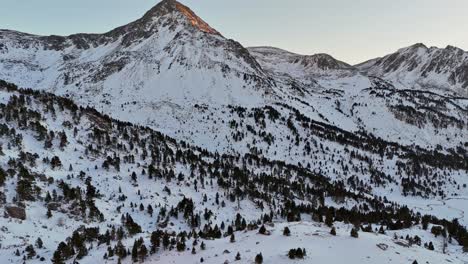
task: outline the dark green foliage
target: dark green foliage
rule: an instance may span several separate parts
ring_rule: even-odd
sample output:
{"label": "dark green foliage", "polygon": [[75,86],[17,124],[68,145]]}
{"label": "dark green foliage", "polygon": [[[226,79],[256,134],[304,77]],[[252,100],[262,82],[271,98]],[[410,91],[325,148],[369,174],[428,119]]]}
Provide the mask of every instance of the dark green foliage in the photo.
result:
{"label": "dark green foliage", "polygon": [[23,201],[34,201],[35,199],[35,189],[32,182],[30,180],[26,179],[20,179],[22,180],[18,180],[16,189],[18,200]]}
{"label": "dark green foliage", "polygon": [[261,253],[260,253],[256,255],[255,259],[255,263],[258,264],[262,264],[263,262],[263,257]]}
{"label": "dark green foliage", "polygon": [[180,240],[177,244],[177,250],[183,252],[181,251],[185,251],[186,247],[185,242],[181,241]]}
{"label": "dark green foliage", "polygon": [[25,249],[26,254],[28,259],[31,259],[36,256],[36,252],[33,246],[32,245],[28,245]]}
{"label": "dark green foliage", "polygon": [[132,217],[128,214],[127,213],[124,219],[124,223],[128,231],[131,236],[142,232],[142,230],[140,226],[135,222],[134,222]]}
{"label": "dark green foliage", "polygon": [[3,186],[6,180],[7,176],[6,172],[0,167],[0,186]]}
{"label": "dark green foliage", "polygon": [[302,259],[304,258],[306,254],[305,249],[298,248],[296,249],[290,249],[288,253],[288,257],[291,259]]}
{"label": "dark green foliage", "polygon": [[431,242],[433,241],[429,242],[430,243],[426,246],[427,248],[428,249],[432,251],[436,250],[435,249],[433,243]]}
{"label": "dark green foliage", "polygon": [[62,168],[60,167],[62,167],[62,163],[59,157],[57,156],[55,156],[51,159],[50,164],[52,169]]}
{"label": "dark green foliage", "polygon": [[37,238],[36,243],[35,244],[37,248],[42,249],[43,247],[43,242],[41,238]]}
{"label": "dark green foliage", "polygon": [[52,213],[50,209],[48,209],[46,214],[47,218],[51,218],[52,217]]}

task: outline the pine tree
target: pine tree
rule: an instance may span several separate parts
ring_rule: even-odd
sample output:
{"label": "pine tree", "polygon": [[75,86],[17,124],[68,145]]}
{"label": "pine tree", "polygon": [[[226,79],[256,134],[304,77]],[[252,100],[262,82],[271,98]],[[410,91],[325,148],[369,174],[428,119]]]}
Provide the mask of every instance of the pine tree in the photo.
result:
{"label": "pine tree", "polygon": [[36,243],[35,243],[37,248],[42,249],[43,245],[43,240],[42,242],[41,238],[37,238]]}
{"label": "pine tree", "polygon": [[84,244],[83,245],[79,247],[77,257],[77,259],[81,259],[88,255],[88,250]]}
{"label": "pine tree", "polygon": [[185,251],[186,247],[185,242],[181,240],[181,242],[180,240],[177,244],[177,250],[181,252]]}
{"label": "pine tree", "polygon": [[350,237],[358,238],[359,236],[357,228],[352,228],[351,231],[350,235],[352,236]]}
{"label": "pine tree", "polygon": [[166,249],[167,249],[170,243],[170,236],[166,233],[164,233],[162,242],[163,244],[163,248]]}
{"label": "pine tree", "polygon": [[297,248],[296,251],[296,258],[303,259],[304,257],[304,253],[302,249],[301,248]]}
{"label": "pine tree", "polygon": [[[0,169],[0,186],[4,185],[4,184],[6,180],[7,175],[5,171],[1,168]],[[1,152],[1,145],[0,147],[0,154]]]}
{"label": "pine tree", "polygon": [[64,263],[61,257],[61,255],[59,251],[55,251],[52,258],[51,262],[54,264],[62,264]]}
{"label": "pine tree", "polygon": [[283,235],[286,236],[290,236],[291,234],[291,233],[290,229],[286,226],[283,231]]}
{"label": "pine tree", "polygon": [[148,251],[145,245],[143,243],[140,248],[140,250],[138,254],[139,254],[139,259],[140,257],[141,262],[145,262],[144,261],[148,253]]}
{"label": "pine tree", "polygon": [[255,259],[255,263],[258,264],[262,264],[263,262],[263,257],[261,253],[260,253],[256,255]]}
{"label": "pine tree", "polygon": [[333,223],[333,216],[331,212],[329,211],[327,211],[325,219],[325,223],[328,227],[332,227]]}
{"label": "pine tree", "polygon": [[337,235],[336,230],[336,228],[334,227],[332,227],[330,233],[331,235],[336,236]]}
{"label": "pine tree", "polygon": [[135,239],[131,254],[133,262],[137,262],[138,260],[138,243]]}
{"label": "pine tree", "polygon": [[266,229],[264,225],[262,225],[259,230],[259,233],[265,235],[266,233]]}
{"label": "pine tree", "polygon": [[49,208],[46,214],[47,218],[51,218],[52,216],[51,210]]}
{"label": "pine tree", "polygon": [[240,252],[237,252],[235,259],[237,261],[241,260],[241,257]]}
{"label": "pine tree", "polygon": [[48,193],[47,191],[46,196],[44,201],[47,203],[49,203],[52,199],[52,198],[49,192]]}
{"label": "pine tree", "polygon": [[16,188],[18,199],[21,201],[34,201],[35,199],[35,193],[33,189],[33,185],[32,181],[28,179],[23,178],[17,181],[17,188]]}
{"label": "pine tree", "polygon": [[150,205],[147,206],[147,211],[150,216],[152,217],[153,215],[153,207]]}
{"label": "pine tree", "polygon": [[380,226],[379,230],[379,234],[385,234],[385,230],[384,230],[383,226]]}
{"label": "pine tree", "polygon": [[65,132],[62,132],[61,135],[60,144],[60,148],[63,149],[66,145],[67,147],[68,142],[67,137]]}
{"label": "pine tree", "polygon": [[125,258],[127,255],[127,250],[120,240],[117,243],[117,244],[114,251],[115,251],[115,254],[120,258],[118,259]]}
{"label": "pine tree", "polygon": [[436,250],[435,249],[433,244],[432,241],[431,241],[428,246],[428,249],[432,251]]}
{"label": "pine tree", "polygon": [[58,156],[54,156],[51,160],[50,162],[52,169],[58,168],[63,166],[62,165],[60,158]]}
{"label": "pine tree", "polygon": [[26,253],[27,253],[27,257],[28,259],[32,259],[35,255],[36,257],[36,252],[33,246],[32,245],[28,245],[25,249]]}
{"label": "pine tree", "polygon": [[468,252],[468,235],[464,235],[466,236],[462,238],[463,250],[464,252]]}
{"label": "pine tree", "polygon": [[235,233],[231,234],[230,241],[232,243],[236,242],[235,241],[235,237],[234,234]]}

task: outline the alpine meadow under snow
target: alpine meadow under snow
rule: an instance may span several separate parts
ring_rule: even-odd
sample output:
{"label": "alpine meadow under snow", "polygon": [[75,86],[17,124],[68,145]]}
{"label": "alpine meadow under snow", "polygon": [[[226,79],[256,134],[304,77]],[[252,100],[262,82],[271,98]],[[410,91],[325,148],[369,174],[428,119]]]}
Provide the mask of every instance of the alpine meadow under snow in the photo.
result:
{"label": "alpine meadow under snow", "polygon": [[245,47],[212,28],[187,7],[173,0],[164,0],[138,20],[103,34],[77,34],[69,36],[40,36],[9,30],[0,30],[0,218],[0,263],[328,263],[332,264],[391,263],[468,263],[468,123],[468,53],[452,46],[442,49],[416,44],[386,56],[352,66],[326,54],[302,55],[271,47]]}

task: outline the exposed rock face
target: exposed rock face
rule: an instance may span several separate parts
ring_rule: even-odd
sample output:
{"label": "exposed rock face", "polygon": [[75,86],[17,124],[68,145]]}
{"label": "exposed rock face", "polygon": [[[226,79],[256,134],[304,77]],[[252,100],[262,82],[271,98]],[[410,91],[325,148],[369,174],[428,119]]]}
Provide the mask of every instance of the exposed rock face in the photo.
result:
{"label": "exposed rock face", "polygon": [[17,219],[26,220],[26,213],[25,208],[14,206],[5,206],[5,209],[6,217],[16,218]]}

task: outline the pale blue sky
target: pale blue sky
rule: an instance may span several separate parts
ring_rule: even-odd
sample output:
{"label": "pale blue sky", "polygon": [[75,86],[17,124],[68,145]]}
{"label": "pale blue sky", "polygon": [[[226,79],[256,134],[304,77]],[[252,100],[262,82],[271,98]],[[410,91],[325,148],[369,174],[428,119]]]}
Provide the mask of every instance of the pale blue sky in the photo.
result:
{"label": "pale blue sky", "polygon": [[[392,52],[401,47],[421,42],[429,46],[444,47],[449,44],[468,50],[468,0],[286,0],[180,0],[226,37],[235,39],[245,46],[270,45],[303,54],[328,53],[346,62],[355,63]],[[0,28],[13,29],[31,33],[46,35],[65,35],[81,32],[104,32],[139,18],[160,0],[0,0]]]}

